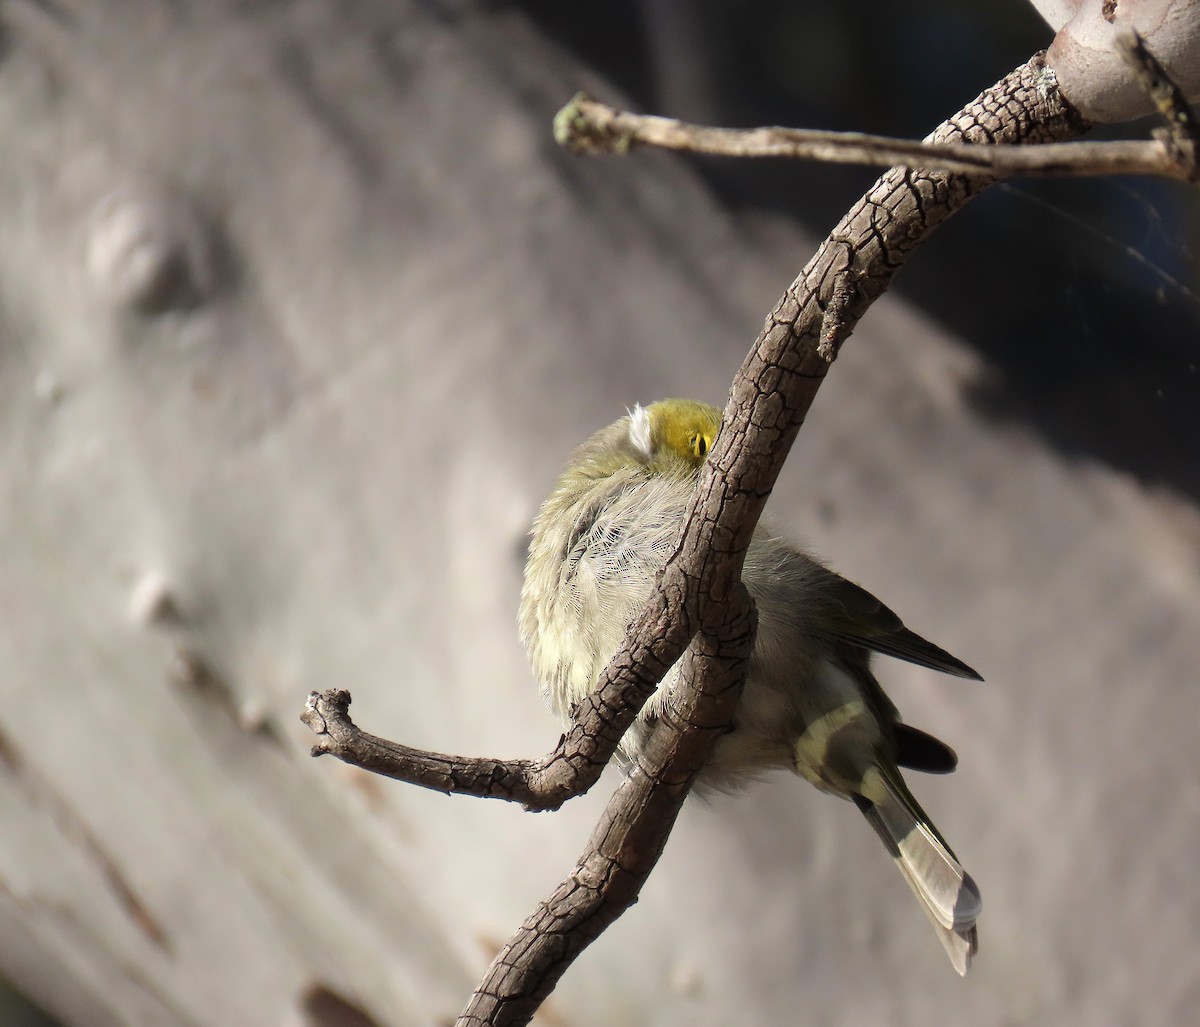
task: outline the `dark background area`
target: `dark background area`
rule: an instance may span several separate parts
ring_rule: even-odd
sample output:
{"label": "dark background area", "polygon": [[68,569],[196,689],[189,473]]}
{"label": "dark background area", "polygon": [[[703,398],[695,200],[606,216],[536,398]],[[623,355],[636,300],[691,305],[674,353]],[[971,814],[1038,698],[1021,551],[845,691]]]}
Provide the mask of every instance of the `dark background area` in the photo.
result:
{"label": "dark background area", "polygon": [[[1198,218],[1195,190],[1178,182],[1114,177],[1052,181],[1017,180],[986,193],[907,265],[894,287],[986,357],[994,373],[973,399],[987,416],[1026,422],[1066,455],[1096,459],[1198,499],[1200,467],[1193,454],[1200,439],[1200,382],[1194,343],[1200,335],[1194,240]],[[960,3],[919,0],[909,5],[860,5],[814,2],[576,3],[530,0],[520,5],[575,53],[614,82],[641,111],[730,126],[769,124],[918,137],[1052,40],[1052,33],[1030,5],[996,2]],[[877,175],[875,170],[772,161],[694,160],[695,165],[733,207],[783,211],[817,233],[826,231]],[[1142,138],[1153,123],[1096,128],[1088,139]]]}

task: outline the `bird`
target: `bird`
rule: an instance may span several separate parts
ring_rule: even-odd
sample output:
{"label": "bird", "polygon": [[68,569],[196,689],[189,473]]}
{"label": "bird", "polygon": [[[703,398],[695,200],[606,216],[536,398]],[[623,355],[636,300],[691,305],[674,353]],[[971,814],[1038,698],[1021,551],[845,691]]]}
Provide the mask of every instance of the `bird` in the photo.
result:
{"label": "bird", "polygon": [[[899,768],[946,774],[957,766],[957,754],[944,742],[903,722],[871,670],[872,654],[882,654],[962,678],[982,680],[970,666],[906,628],[898,616],[866,590],[835,573],[803,549],[760,522],[748,547],[741,577],[757,608],[757,630],[743,692],[727,727],[695,781],[699,791],[734,791],[778,767],[793,771],[820,790],[853,802],[877,833],[930,920],[956,972],[965,976],[978,949],[977,923],[982,907],[979,889],[908,788]],[[660,569],[672,552],[703,464],[720,430],[722,410],[694,399],[667,399],[634,408],[578,445],[537,515],[532,528],[519,609],[519,632],[550,707],[568,724],[575,706],[595,689],[605,667],[621,646],[628,626],[649,600]],[[671,668],[620,741],[613,759],[627,770],[649,738],[678,676],[678,663]]]}

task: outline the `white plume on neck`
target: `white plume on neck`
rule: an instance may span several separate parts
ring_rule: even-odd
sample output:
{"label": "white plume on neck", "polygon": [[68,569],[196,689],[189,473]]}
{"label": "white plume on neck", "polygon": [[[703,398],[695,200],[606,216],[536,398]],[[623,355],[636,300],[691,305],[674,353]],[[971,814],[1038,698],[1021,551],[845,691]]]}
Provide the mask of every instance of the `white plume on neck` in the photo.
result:
{"label": "white plume on neck", "polygon": [[648,410],[639,404],[635,404],[632,410],[627,411],[630,419],[629,436],[630,441],[648,460],[653,457],[654,452],[652,427]]}

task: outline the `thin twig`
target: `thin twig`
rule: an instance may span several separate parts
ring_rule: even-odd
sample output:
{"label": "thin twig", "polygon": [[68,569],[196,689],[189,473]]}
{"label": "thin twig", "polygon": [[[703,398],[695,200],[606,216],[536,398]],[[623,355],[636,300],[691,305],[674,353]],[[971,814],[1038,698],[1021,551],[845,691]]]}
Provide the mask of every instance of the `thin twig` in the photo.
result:
{"label": "thin twig", "polygon": [[1053,144],[1033,148],[1000,144],[936,144],[858,133],[771,127],[739,129],[697,125],[665,117],[626,112],[580,94],[558,114],[559,140],[578,154],[626,153],[637,146],[652,146],[682,152],[741,158],[782,158],[876,166],[901,166],[996,177],[1055,177],[1130,174],[1154,175],[1189,180],[1194,170],[1159,140]]}
{"label": "thin twig", "polygon": [[312,756],[331,755],[367,771],[437,791],[517,802],[532,812],[558,809],[566,800],[584,793],[596,782],[611,759],[619,741],[663,675],[683,652],[690,638],[677,628],[663,627],[664,622],[685,623],[676,610],[677,603],[655,610],[652,603],[643,614],[641,635],[649,644],[639,648],[636,659],[622,652],[613,659],[594,692],[575,708],[572,727],[562,736],[554,750],[540,760],[456,756],[417,749],[362,731],[349,717],[350,692],[338,689],[310,693],[301,719],[320,739],[311,749]]}
{"label": "thin twig", "polygon": [[1145,141],[1075,142],[1030,147],[988,142],[976,143],[913,141],[868,134],[773,127],[737,129],[696,125],[674,119],[623,111],[579,94],[557,114],[555,121],[556,140],[576,153],[625,153],[640,145],[725,157],[788,158],[827,162],[931,169],[994,177],[1059,177],[1125,174],[1154,175],[1190,181],[1197,180],[1200,131],[1185,98],[1134,31],[1117,36],[1119,48],[1167,123],[1167,132]]}

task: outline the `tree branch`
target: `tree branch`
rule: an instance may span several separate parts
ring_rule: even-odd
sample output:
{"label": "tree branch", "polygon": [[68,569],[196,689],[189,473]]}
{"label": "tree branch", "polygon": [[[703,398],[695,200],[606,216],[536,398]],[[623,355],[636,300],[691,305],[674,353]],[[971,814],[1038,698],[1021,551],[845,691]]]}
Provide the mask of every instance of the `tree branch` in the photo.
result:
{"label": "tree branch", "polygon": [[740,129],[698,125],[666,117],[623,111],[580,93],[559,113],[557,139],[578,154],[625,154],[638,146],[651,146],[680,152],[739,158],[786,158],[834,163],[932,168],[963,174],[988,174],[994,177],[1023,176],[1091,176],[1123,173],[1164,175],[1187,178],[1159,142],[1130,141],[1054,144],[1031,150],[1019,145],[935,144],[862,133],[789,128],[776,126]]}
{"label": "tree branch", "polygon": [[[655,641],[647,635],[665,611],[698,632],[684,659],[681,683],[654,732],[647,756],[615,793],[582,858],[552,896],[540,904],[496,958],[459,1021],[460,1026],[525,1024],[576,955],[631,903],[660,854],[693,777],[735,705],[752,639],[752,615],[740,580],[741,564],[754,528],[792,442],[840,345],[914,249],[994,179],[896,168],[884,175],[842,220],[776,306],[735,379],[720,434],[700,476],[677,551],[664,567],[659,593],[631,629],[624,650],[605,673],[596,695],[608,706],[620,702],[613,669]],[[1046,82],[1043,55],[1038,54],[936,130],[934,141],[1038,143],[1074,137],[1087,125]]]}
{"label": "tree branch", "polygon": [[363,732],[349,717],[350,693],[340,689],[310,693],[301,719],[321,740],[310,750],[313,756],[329,754],[363,769],[426,788],[519,802],[531,810],[550,811],[591,788],[611,759],[619,741],[664,675],[684,652],[693,635],[682,594],[663,590],[648,604],[621,651],[611,660],[594,692],[577,705],[572,724],[553,751],[539,761],[460,757],[416,749]]}
{"label": "tree branch", "polygon": [[[694,777],[736,707],[753,643],[755,610],[739,578],[749,540],[792,442],[833,359],[859,319],[918,245],[997,176],[893,168],[850,210],[778,303],[734,380],[721,431],[702,472],[675,553],[665,564],[656,594],[630,628],[625,644],[604,672],[593,695],[576,709],[573,726],[553,753],[539,762],[472,760],[421,752],[363,734],[345,717],[345,693],[314,694],[304,717],[323,735],[314,753],[326,752],[419,785],[521,801],[535,808],[550,808],[593,783],[623,733],[665,672],[682,656],[680,679],[634,768],[615,792],[583,855],[563,883],[536,909],[499,953],[457,1023],[462,1026],[526,1024],[575,957],[633,902],[659,856]],[[1040,54],[987,91],[931,135],[933,143],[1045,143],[1077,136],[1087,126],[1057,93]]]}
{"label": "tree branch", "polygon": [[574,959],[633,903],[662,852],[693,779],[728,722],[740,696],[754,636],[754,605],[738,580],[721,616],[722,636],[701,633],[684,656],[677,690],[634,768],[615,791],[575,867],[549,897],[540,903],[498,954],[458,1020],[457,1027],[497,1027],[527,1024]]}
{"label": "tree branch", "polygon": [[555,118],[555,135],[560,144],[579,154],[627,153],[638,145],[724,157],[787,158],[836,163],[917,167],[971,175],[1044,177],[1091,176],[1122,174],[1154,175],[1190,181],[1200,180],[1198,133],[1195,120],[1183,96],[1135,32],[1118,35],[1118,46],[1166,121],[1167,130],[1155,132],[1152,140],[1047,144],[1032,149],[1017,143],[914,141],[867,134],[772,127],[735,129],[696,125],[669,118],[625,112],[579,93]]}
{"label": "tree branch", "polygon": [[[643,682],[652,671],[638,666],[614,669],[611,678],[617,682],[618,704],[608,706],[597,691],[577,708],[573,725],[550,754],[538,760],[456,756],[417,749],[362,731],[349,717],[350,692],[338,689],[310,693],[301,719],[320,739],[311,749],[311,756],[332,755],[349,764],[377,774],[436,791],[519,802],[529,811],[552,811],[569,799],[587,791],[607,766],[619,740],[657,684]],[[627,690],[622,691],[623,673],[631,676]]]}

